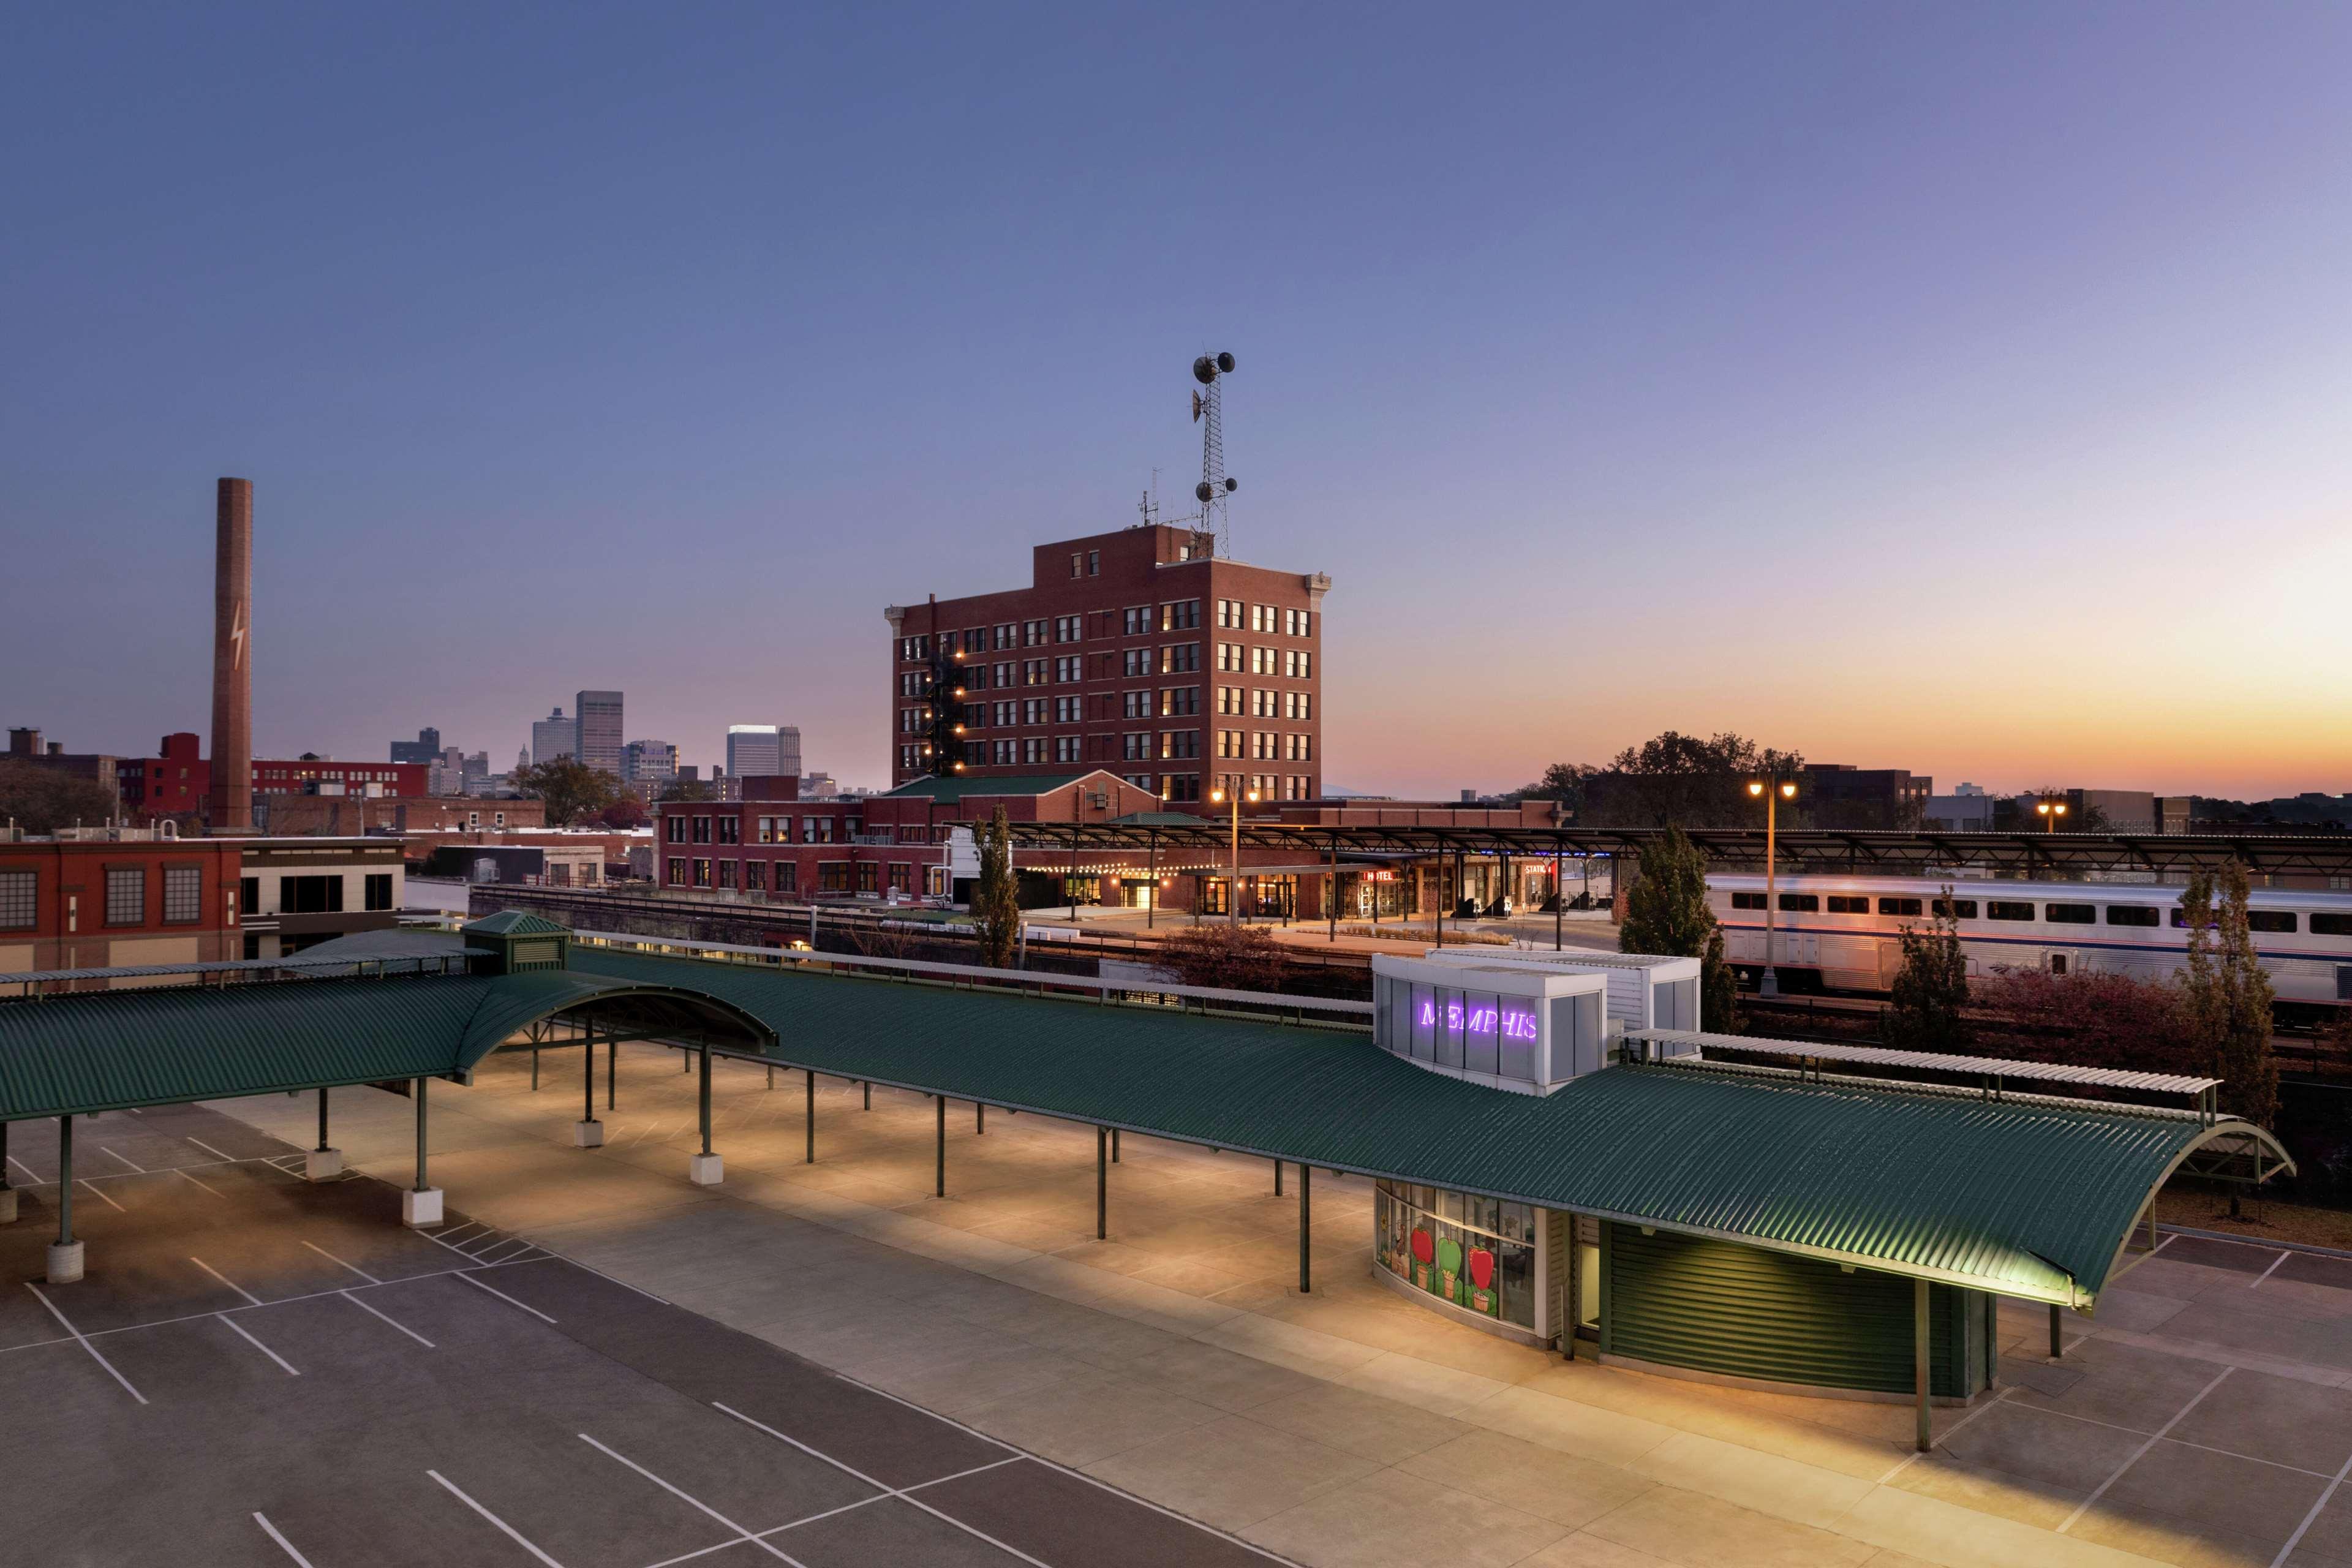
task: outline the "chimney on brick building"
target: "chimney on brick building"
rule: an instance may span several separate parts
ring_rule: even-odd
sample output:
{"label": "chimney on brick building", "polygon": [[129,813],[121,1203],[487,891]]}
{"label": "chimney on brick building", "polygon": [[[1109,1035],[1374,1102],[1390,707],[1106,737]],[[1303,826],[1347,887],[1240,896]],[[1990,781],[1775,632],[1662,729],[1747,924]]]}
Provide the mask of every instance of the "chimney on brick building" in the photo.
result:
{"label": "chimney on brick building", "polygon": [[252,484],[247,479],[222,478],[217,482],[216,510],[215,627],[211,742],[212,760],[208,813],[209,830],[215,833],[246,833],[253,828],[250,716],[252,654],[251,650]]}

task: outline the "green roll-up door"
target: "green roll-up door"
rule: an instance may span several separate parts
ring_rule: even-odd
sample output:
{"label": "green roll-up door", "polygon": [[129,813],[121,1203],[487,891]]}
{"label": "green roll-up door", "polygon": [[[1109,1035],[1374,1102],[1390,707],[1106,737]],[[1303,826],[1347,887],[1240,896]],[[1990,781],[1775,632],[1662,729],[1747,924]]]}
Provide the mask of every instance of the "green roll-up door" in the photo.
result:
{"label": "green roll-up door", "polygon": [[[1848,1274],[1837,1265],[1730,1243],[1612,1225],[1606,1254],[1609,1321],[1603,1348],[1612,1355],[1740,1377],[1893,1394],[1913,1393],[1914,1280],[1863,1268]],[[1984,1384],[1983,1350],[1989,1298],[1976,1292],[1937,1285],[1930,1292],[1931,1390],[1942,1397],[1971,1394]]]}

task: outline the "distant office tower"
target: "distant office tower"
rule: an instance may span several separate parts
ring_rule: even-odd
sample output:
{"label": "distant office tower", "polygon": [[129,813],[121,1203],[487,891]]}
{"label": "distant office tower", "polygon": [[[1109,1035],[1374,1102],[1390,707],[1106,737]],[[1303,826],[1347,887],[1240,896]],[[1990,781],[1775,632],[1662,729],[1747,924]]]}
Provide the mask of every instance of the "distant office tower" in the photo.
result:
{"label": "distant office tower", "polygon": [[562,756],[576,756],[578,752],[578,730],[575,721],[566,718],[560,705],[553,709],[549,718],[532,723],[529,762],[543,766]]}
{"label": "distant office tower", "polygon": [[656,784],[669,783],[677,773],[677,749],[674,744],[656,740],[640,740],[626,743],[623,751],[621,777],[624,783]]}
{"label": "distant office tower", "polygon": [[577,733],[573,752],[582,762],[618,778],[621,773],[623,741],[623,693],[618,690],[583,690],[577,692],[575,712]]}
{"label": "distant office tower", "polygon": [[800,733],[796,726],[756,725],[731,725],[728,731],[726,749],[726,773],[739,778],[748,775],[798,776],[802,766]]}
{"label": "distant office tower", "polygon": [[838,782],[830,773],[814,772],[802,776],[799,790],[801,797],[804,799],[832,798],[839,794]]}
{"label": "distant office tower", "polygon": [[240,833],[252,831],[251,678],[252,484],[247,479],[221,478],[216,486],[215,624],[212,724],[212,757],[207,820],[214,833]]}
{"label": "distant office tower", "polygon": [[415,742],[395,741],[390,742],[389,761],[395,763],[422,763],[429,764],[440,755],[442,749],[438,728],[421,728]]}

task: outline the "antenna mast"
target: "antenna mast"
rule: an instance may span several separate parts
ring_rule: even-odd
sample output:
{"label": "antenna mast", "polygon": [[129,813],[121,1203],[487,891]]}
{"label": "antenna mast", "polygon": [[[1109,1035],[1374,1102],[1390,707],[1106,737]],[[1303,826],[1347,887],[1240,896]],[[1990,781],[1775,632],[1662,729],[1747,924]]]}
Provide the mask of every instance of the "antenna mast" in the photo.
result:
{"label": "antenna mast", "polygon": [[1199,385],[1192,395],[1192,418],[1202,426],[1202,473],[1194,493],[1202,508],[1201,526],[1214,538],[1216,554],[1231,555],[1230,522],[1226,498],[1238,489],[1238,481],[1225,473],[1222,437],[1222,388],[1223,377],[1234,369],[1234,358],[1231,353],[1223,352],[1197,357],[1192,371]]}

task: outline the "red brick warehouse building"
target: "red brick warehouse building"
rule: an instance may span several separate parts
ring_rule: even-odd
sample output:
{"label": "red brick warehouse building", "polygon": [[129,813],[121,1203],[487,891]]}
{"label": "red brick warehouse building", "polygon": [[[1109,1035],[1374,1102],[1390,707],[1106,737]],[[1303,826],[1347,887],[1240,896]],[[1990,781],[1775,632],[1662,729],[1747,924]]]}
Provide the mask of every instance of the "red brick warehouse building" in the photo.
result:
{"label": "red brick warehouse building", "polygon": [[937,773],[1009,777],[1101,768],[1169,802],[1196,802],[1221,784],[1286,801],[1318,798],[1323,779],[1321,603],[1331,584],[1327,574],[1276,571],[1215,556],[1212,533],[1157,523],[1034,547],[1030,586],[886,609],[892,635],[893,785]]}

